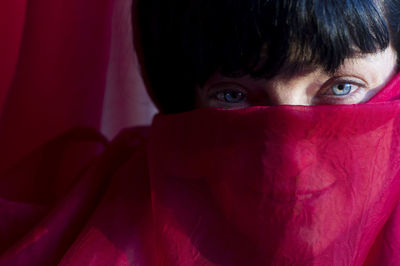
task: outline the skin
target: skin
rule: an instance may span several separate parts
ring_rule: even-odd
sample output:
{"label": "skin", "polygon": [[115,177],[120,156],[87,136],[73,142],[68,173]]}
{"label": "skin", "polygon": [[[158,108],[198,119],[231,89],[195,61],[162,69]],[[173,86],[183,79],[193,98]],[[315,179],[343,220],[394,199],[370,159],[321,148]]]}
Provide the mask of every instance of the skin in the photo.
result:
{"label": "skin", "polygon": [[[334,74],[325,73],[321,68],[308,69],[289,77],[283,73],[269,80],[263,79],[255,79],[248,76],[237,78],[225,77],[218,73],[211,77],[202,88],[197,88],[197,108],[212,107],[233,109],[254,106],[299,105],[359,104],[367,101],[382,89],[394,76],[398,71],[397,55],[394,49],[389,46],[386,50],[373,54],[363,54],[357,57],[346,59]],[[296,180],[296,187],[305,190],[320,190],[325,192],[318,196],[318,200],[312,200],[312,192],[300,195],[293,209],[293,222],[286,225],[286,235],[280,239],[281,246],[294,247],[307,245],[309,254],[322,254],[335,238],[350,242],[347,225],[351,221],[360,221],[360,211],[368,210],[373,203],[368,200],[378,197],[385,185],[385,179],[379,178],[371,180],[367,187],[365,181],[369,176],[369,171],[359,175],[363,178],[354,178],[349,180],[347,174],[335,168],[335,164],[329,163],[324,164],[318,159],[320,147],[316,146],[311,142],[297,142],[293,150],[300,153],[294,155],[292,163],[302,169]],[[386,132],[377,130],[350,140],[361,146],[374,134],[379,137]],[[382,163],[390,160],[390,149],[379,149],[375,156],[380,158]],[[368,169],[372,172],[374,168],[384,172],[388,166],[371,164]],[[381,147],[390,147],[391,138],[382,138]],[[356,158],[362,158],[362,150],[356,150],[351,154]],[[323,147],[327,150],[335,150],[330,146]],[[287,250],[289,254],[298,250]],[[336,145],[329,141],[326,145]],[[315,177],[324,177],[316,181]],[[318,176],[314,171],[318,168]],[[370,161],[376,161],[374,156]],[[389,142],[384,144],[383,139]]]}
{"label": "skin", "polygon": [[217,73],[210,78],[203,87],[196,89],[196,108],[213,107],[231,109],[243,108],[253,106],[299,105],[359,104],[367,101],[383,88],[386,83],[396,74],[397,66],[397,56],[395,50],[390,46],[384,51],[372,54],[362,54],[354,58],[346,59],[334,74],[325,73],[322,68],[307,69],[288,77],[284,72],[269,80],[261,78],[257,79],[247,76],[237,78],[227,77]]}
{"label": "skin", "polygon": [[[335,142],[327,141],[321,152],[322,148],[307,140],[294,143],[279,143],[281,150],[289,149],[287,153],[292,155],[292,160],[287,163],[301,170],[296,178],[294,188],[296,192],[304,190],[313,192],[298,195],[293,210],[292,222],[285,224],[285,233],[279,241],[280,247],[289,248],[284,251],[289,254],[298,252],[297,247],[308,247],[307,254],[311,256],[318,256],[324,253],[335,239],[350,243],[348,247],[350,253],[354,249],[351,230],[355,229],[349,226],[356,220],[358,224],[362,213],[368,215],[375,203],[372,199],[379,198],[379,194],[385,189],[386,178],[369,179],[371,171],[386,172],[389,166],[385,164],[390,158],[390,148],[380,148],[371,158],[371,162],[382,162],[382,165],[371,164],[365,167],[368,171],[359,174],[358,178],[348,178],[349,173],[341,171],[333,161],[325,162],[319,159],[323,151],[335,150]],[[391,46],[382,52],[371,54],[364,54],[357,57],[345,60],[335,73],[331,74],[325,72],[320,68],[308,69],[289,77],[283,73],[269,80],[263,79],[255,79],[248,76],[238,78],[226,77],[218,73],[211,77],[202,88],[197,88],[197,108],[212,107],[234,109],[255,106],[304,105],[359,104],[367,101],[382,89],[387,83],[396,74],[398,69],[396,52]],[[380,147],[391,147],[391,138],[385,137],[385,128],[360,135],[351,139],[353,147],[364,145],[372,135],[376,138],[381,138]],[[364,149],[355,150],[350,154],[355,158],[363,158]],[[285,170],[278,168],[281,177],[277,184],[285,181]],[[280,227],[274,223],[270,225]],[[319,195],[319,191],[325,191]]]}

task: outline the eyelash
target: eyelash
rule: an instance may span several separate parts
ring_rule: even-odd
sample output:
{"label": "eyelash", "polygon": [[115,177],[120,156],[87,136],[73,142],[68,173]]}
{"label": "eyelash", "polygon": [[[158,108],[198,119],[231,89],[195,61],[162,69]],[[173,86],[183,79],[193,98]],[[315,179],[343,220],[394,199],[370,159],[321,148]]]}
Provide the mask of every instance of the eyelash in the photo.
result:
{"label": "eyelash", "polygon": [[[346,102],[349,102],[358,97],[361,92],[362,92],[362,88],[365,88],[365,84],[361,84],[361,82],[350,80],[335,80],[333,81],[328,81],[327,84],[329,84],[324,86],[318,91],[322,91],[322,93],[318,93],[314,96],[313,101],[313,105],[336,104],[346,104]],[[212,89],[209,94],[209,98],[222,104],[229,107],[236,106],[241,104],[252,105],[247,103],[248,99],[248,94],[247,90],[236,84],[229,84],[220,84]],[[348,85],[352,86],[352,88],[347,94],[341,95],[337,95],[331,94],[333,86]],[[239,102],[230,102],[226,101],[226,96],[225,94],[231,92],[240,93],[244,94],[242,98]]]}
{"label": "eyelash", "polygon": [[[242,103],[246,100],[247,96],[247,90],[243,89],[239,86],[232,85],[220,86],[220,85],[211,90],[211,91],[208,96],[212,99],[227,105],[236,105]],[[239,93],[243,94],[241,101],[237,102],[230,102],[223,100],[226,99],[226,95],[224,94],[231,92]],[[218,96],[220,95],[221,97]]]}
{"label": "eyelash", "polygon": [[[323,89],[322,88],[323,92],[316,95],[316,98],[317,104],[324,104],[324,102],[327,102],[327,104],[343,104],[352,100],[358,97],[365,85],[360,83],[361,82],[349,81],[344,80],[342,81],[336,81],[329,84],[326,88],[327,89]],[[338,95],[330,94],[331,93],[334,86],[338,86],[341,85],[348,85],[352,86],[352,87],[351,91],[346,94],[342,95]]]}

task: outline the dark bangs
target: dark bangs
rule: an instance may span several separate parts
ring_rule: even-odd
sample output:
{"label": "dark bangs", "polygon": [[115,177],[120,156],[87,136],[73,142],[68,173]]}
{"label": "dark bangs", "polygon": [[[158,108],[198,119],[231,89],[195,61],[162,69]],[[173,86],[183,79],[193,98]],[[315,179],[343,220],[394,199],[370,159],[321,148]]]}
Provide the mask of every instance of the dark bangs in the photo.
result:
{"label": "dark bangs", "polygon": [[227,75],[242,75],[249,74],[256,77],[271,77],[282,71],[288,73],[299,70],[305,66],[320,66],[328,72],[334,72],[343,62],[347,58],[355,57],[361,53],[373,53],[383,50],[388,47],[390,41],[389,32],[382,7],[374,1],[362,0],[307,0],[283,1],[244,1],[250,4],[241,10],[244,16],[237,21],[232,17],[235,30],[232,34],[232,39],[224,43],[223,51],[224,57],[221,61],[221,71]]}
{"label": "dark bangs", "polygon": [[174,113],[194,109],[195,86],[202,86],[217,70],[228,76],[240,76],[248,74],[257,77],[272,77],[278,73],[300,70],[304,66],[319,66],[331,73],[347,58],[354,57],[361,53],[373,53],[387,48],[391,39],[382,4],[376,0],[139,0],[134,23],[140,29],[136,31],[136,42],[140,41],[138,48],[140,62],[153,98],[163,113]]}

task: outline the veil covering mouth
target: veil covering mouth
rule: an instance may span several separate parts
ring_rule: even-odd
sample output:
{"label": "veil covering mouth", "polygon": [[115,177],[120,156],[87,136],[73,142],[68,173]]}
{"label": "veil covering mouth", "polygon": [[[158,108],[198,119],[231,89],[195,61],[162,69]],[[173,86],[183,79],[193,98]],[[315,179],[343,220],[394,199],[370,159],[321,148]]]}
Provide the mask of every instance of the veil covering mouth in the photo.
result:
{"label": "veil covering mouth", "polygon": [[[157,115],[153,121],[147,150],[156,240],[159,244],[156,265],[359,265],[397,261],[393,249],[397,245],[396,224],[390,223],[395,217],[394,213],[399,196],[400,152],[399,103],[396,99],[400,92],[398,75],[379,93],[367,103],[355,105],[293,106],[252,107],[238,110],[213,109],[201,109],[185,113],[168,115]],[[379,240],[392,247],[384,251],[380,250]]]}
{"label": "veil covering mouth", "polygon": [[110,143],[94,129],[78,128],[66,133],[41,146],[0,176],[0,218],[0,245],[0,265],[118,265],[153,266],[166,265],[177,266],[207,265],[238,266],[284,265],[397,265],[400,260],[400,211],[397,206],[400,195],[400,101],[400,76],[396,76],[380,93],[366,103],[355,105],[288,106],[254,107],[236,110],[206,108],[178,114],[157,114],[151,127],[126,129]]}
{"label": "veil covering mouth", "polygon": [[[18,33],[2,43],[4,59],[4,89],[0,92],[2,151],[0,179],[0,266],[19,265],[96,265],[175,266],[214,265],[230,266],[289,265],[398,265],[400,260],[400,218],[399,201],[400,153],[399,148],[400,76],[396,77],[370,101],[359,105],[254,107],[240,110],[204,109],[173,115],[157,115],[152,126],[127,129],[110,142],[98,131],[103,130],[108,136],[139,119],[144,101],[138,89],[144,89],[138,73],[130,28],[120,28],[131,21],[130,1],[8,1],[3,10],[4,32],[8,33],[15,21]],[[93,128],[76,128],[52,139],[58,134],[76,125],[89,126]],[[163,85],[170,83],[158,75],[154,78]],[[174,67],[175,60],[164,60],[168,67]],[[172,79],[186,79],[184,75],[174,75]],[[218,21],[222,18],[218,12],[214,12]],[[166,0],[164,6],[175,7]]]}

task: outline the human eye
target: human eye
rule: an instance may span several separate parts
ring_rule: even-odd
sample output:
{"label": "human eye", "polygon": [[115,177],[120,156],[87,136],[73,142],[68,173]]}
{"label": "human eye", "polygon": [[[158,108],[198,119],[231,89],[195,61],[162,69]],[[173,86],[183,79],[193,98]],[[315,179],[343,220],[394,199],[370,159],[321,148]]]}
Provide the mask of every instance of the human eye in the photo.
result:
{"label": "human eye", "polygon": [[362,81],[354,80],[333,80],[335,81],[328,82],[328,84],[322,88],[320,92],[316,95],[315,104],[355,104],[359,103],[363,100],[366,95],[366,88],[365,90],[366,85]]}
{"label": "human eye", "polygon": [[241,86],[237,84],[224,83],[220,84],[217,84],[211,87],[209,91],[209,99],[214,102],[214,105],[218,107],[244,107],[246,104],[247,95],[247,91]]}
{"label": "human eye", "polygon": [[225,89],[221,91],[220,91],[215,94],[215,96],[219,101],[223,101],[229,103],[238,103],[242,102],[245,98],[245,94],[241,91],[233,89]]}
{"label": "human eye", "polygon": [[349,94],[354,91],[358,87],[353,84],[349,83],[339,83],[341,84],[336,84],[330,87],[330,92],[335,96],[344,96]]}

